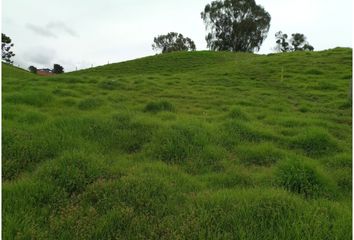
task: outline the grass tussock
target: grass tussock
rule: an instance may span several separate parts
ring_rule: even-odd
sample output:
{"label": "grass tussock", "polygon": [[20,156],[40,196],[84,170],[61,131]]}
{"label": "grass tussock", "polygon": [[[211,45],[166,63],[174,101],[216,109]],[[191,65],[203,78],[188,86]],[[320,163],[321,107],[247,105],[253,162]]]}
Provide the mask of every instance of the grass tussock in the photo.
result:
{"label": "grass tussock", "polygon": [[170,102],[166,101],[161,101],[157,102],[150,102],[145,106],[144,111],[147,112],[155,113],[163,111],[172,112],[176,109],[175,108]]}
{"label": "grass tussock", "polygon": [[332,179],[325,174],[316,164],[309,162],[305,162],[304,160],[292,159],[280,163],[277,167],[276,176],[276,180],[279,185],[280,186],[289,191],[303,196],[306,198],[321,197],[326,197],[331,198],[336,191],[336,187]]}

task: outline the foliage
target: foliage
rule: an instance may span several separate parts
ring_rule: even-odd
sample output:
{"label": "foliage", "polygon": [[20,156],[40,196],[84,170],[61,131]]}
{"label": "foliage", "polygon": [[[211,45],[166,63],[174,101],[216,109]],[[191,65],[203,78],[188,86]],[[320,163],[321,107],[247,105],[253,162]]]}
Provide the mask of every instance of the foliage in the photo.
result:
{"label": "foliage", "polygon": [[154,43],[152,46],[153,50],[159,51],[159,49],[163,53],[167,53],[177,51],[195,51],[196,49],[195,43],[189,38],[188,37],[184,37],[181,33],[171,32],[165,35],[158,35],[160,36],[154,38]]}
{"label": "foliage", "polygon": [[289,52],[291,49],[290,45],[288,41],[288,35],[286,34],[284,34],[280,31],[275,34],[276,40],[276,51],[287,52]]}
{"label": "foliage", "polygon": [[37,68],[33,66],[31,66],[28,68],[30,72],[36,74],[37,72]]}
{"label": "foliage", "polygon": [[64,69],[61,65],[57,64],[54,64],[52,72],[55,74],[59,74],[64,73]]}
{"label": "foliage", "polygon": [[249,52],[258,51],[261,45],[266,37],[269,30],[271,18],[270,14],[261,6],[256,4],[255,0],[246,0],[242,1],[236,0],[221,0],[219,1],[214,1],[206,6],[204,10],[201,14],[201,16],[209,32],[206,37],[207,45],[211,50],[220,51],[230,51]]}
{"label": "foliage", "polygon": [[284,34],[280,31],[275,34],[276,40],[276,45],[275,50],[279,52],[279,51],[283,52],[298,51],[313,51],[314,47],[309,44],[306,39],[305,35],[300,33],[295,33],[291,35],[291,39],[288,39],[288,35]]}
{"label": "foliage", "polygon": [[11,38],[6,35],[3,32],[2,34],[2,60],[8,63],[12,64],[14,62],[10,60],[12,59],[11,58],[16,55],[11,51],[10,52],[11,48],[15,45],[12,42]]}

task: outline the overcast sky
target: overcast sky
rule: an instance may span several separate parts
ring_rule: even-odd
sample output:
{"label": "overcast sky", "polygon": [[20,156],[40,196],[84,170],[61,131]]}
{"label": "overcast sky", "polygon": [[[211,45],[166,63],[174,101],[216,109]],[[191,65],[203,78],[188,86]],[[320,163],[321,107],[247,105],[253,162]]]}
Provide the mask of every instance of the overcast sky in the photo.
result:
{"label": "overcast sky", "polygon": [[[151,47],[154,36],[172,31],[180,32],[194,40],[198,50],[206,50],[205,33],[205,26],[199,14],[211,0],[67,0],[2,0],[2,32],[10,36],[15,44],[14,52],[16,52],[15,63],[26,69],[30,64],[39,67],[51,67],[55,62],[63,65],[66,71],[90,67],[92,63],[95,66],[137,58],[155,54]],[[280,30],[289,34],[297,32],[304,33],[316,50],[320,50],[337,47],[352,47],[352,0],[255,0],[258,4],[262,5],[272,16],[270,32],[259,53],[271,53],[275,43],[274,33]]]}

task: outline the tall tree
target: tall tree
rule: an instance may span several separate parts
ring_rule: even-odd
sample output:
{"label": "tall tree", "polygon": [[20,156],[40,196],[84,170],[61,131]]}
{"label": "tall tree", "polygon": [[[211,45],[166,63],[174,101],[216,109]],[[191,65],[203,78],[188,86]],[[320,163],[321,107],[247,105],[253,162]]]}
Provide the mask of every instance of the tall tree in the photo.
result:
{"label": "tall tree", "polygon": [[283,34],[282,31],[280,31],[275,34],[276,40],[276,48],[275,46],[276,51],[280,52],[289,52],[291,49],[290,45],[288,41],[288,36],[287,34]]}
{"label": "tall tree", "polygon": [[196,46],[194,42],[189,38],[187,37],[185,38],[182,34],[174,32],[171,32],[165,35],[158,35],[160,36],[154,38],[154,42],[152,46],[153,50],[160,51],[163,53],[166,53],[176,51],[194,51],[196,50]]}
{"label": "tall tree", "polygon": [[54,64],[53,71],[51,71],[55,74],[59,74],[64,73],[64,68],[60,65],[58,64]]}
{"label": "tall tree", "polygon": [[206,5],[204,11],[200,14],[206,25],[206,28],[209,32],[206,37],[207,45],[211,50],[220,51],[232,51],[251,52],[258,51],[261,45],[266,37],[270,27],[271,15],[261,6],[256,4],[255,0],[218,0]]}
{"label": "tall tree", "polygon": [[12,59],[11,58],[16,55],[11,51],[10,52],[11,48],[15,45],[12,42],[11,38],[2,33],[2,60],[8,63],[12,64],[14,62],[10,60]]}

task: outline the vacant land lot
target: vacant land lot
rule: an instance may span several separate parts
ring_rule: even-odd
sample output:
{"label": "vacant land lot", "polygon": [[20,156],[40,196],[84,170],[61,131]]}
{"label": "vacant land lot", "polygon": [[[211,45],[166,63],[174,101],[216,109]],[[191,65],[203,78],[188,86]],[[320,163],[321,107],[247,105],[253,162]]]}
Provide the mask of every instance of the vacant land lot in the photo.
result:
{"label": "vacant land lot", "polygon": [[249,54],[213,52],[172,53],[50,77],[40,77],[7,65],[3,65],[2,95],[2,117],[3,239],[273,239],[351,239],[352,219],[351,199],[352,179],[352,123],[350,90],[352,74],[352,49],[337,49],[319,52],[299,52],[264,56]]}

